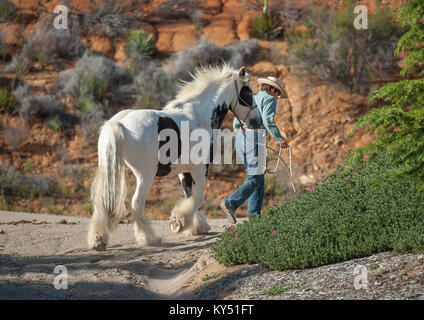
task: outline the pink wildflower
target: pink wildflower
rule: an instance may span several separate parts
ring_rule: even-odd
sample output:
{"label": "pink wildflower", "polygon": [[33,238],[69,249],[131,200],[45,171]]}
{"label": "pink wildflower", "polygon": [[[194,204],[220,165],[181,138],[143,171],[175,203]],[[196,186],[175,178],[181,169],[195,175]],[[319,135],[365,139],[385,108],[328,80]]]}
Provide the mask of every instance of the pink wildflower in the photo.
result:
{"label": "pink wildflower", "polygon": [[352,177],[350,176],[346,177],[349,179]]}
{"label": "pink wildflower", "polygon": [[275,232],[271,232],[271,234],[269,235],[274,236]]}
{"label": "pink wildflower", "polygon": [[309,190],[314,191],[315,191],[315,188],[313,187]]}

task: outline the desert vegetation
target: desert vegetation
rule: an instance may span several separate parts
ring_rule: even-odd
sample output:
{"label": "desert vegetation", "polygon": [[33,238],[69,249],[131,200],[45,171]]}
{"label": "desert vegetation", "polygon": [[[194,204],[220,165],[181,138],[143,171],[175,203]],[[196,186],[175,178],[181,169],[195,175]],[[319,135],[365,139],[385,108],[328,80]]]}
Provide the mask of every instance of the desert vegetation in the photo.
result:
{"label": "desert vegetation", "polygon": [[353,92],[367,94],[375,81],[393,75],[393,68],[397,59],[393,54],[396,47],[396,43],[402,33],[402,28],[394,22],[393,13],[388,7],[378,6],[375,12],[368,15],[368,29],[356,29],[351,26],[356,16],[353,1],[346,1],[344,10],[335,10],[323,6],[318,10],[311,11],[305,18],[305,29],[300,29],[295,26],[286,29],[286,37],[288,44],[288,51],[283,61],[288,65],[295,66],[298,73],[305,75],[316,75],[320,80],[335,81],[341,83]]}

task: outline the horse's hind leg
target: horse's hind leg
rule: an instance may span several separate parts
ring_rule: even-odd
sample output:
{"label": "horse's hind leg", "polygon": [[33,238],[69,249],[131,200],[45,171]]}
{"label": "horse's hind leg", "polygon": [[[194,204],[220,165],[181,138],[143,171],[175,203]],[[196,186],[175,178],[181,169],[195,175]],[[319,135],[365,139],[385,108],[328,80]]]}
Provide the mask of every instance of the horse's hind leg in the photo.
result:
{"label": "horse's hind leg", "polygon": [[150,220],[144,216],[144,212],[146,201],[147,196],[151,188],[154,179],[154,175],[145,174],[142,178],[140,174],[136,174],[137,184],[136,190],[132,199],[132,212],[134,223],[134,227],[135,237],[140,246],[155,244],[160,242],[160,238],[156,237],[154,233],[150,224]]}

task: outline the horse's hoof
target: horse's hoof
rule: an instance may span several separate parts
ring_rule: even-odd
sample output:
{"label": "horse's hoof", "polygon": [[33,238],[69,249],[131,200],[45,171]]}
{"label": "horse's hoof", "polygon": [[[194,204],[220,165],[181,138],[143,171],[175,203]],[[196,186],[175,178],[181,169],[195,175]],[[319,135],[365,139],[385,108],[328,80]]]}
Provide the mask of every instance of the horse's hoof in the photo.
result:
{"label": "horse's hoof", "polygon": [[181,228],[181,224],[179,220],[179,219],[174,216],[171,219],[169,226],[171,232],[175,233],[176,234],[180,232]]}
{"label": "horse's hoof", "polygon": [[102,241],[100,236],[98,235],[97,235],[95,240],[93,244],[90,244],[90,248],[96,251],[105,251],[106,249],[107,244],[103,241]]}
{"label": "horse's hoof", "polygon": [[104,242],[98,241],[100,242],[96,242],[93,246],[92,244],[91,249],[95,250],[96,251],[105,251],[106,249],[106,244]]}

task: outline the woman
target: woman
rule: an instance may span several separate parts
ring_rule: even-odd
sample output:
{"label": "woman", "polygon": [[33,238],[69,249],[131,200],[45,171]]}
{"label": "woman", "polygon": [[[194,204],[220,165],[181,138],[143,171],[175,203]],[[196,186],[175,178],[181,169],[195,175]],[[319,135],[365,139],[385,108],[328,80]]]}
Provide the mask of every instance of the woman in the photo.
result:
{"label": "woman", "polygon": [[[259,78],[258,81],[261,87],[261,91],[254,97],[262,117],[262,124],[260,132],[246,128],[248,127],[243,123],[244,132],[240,127],[240,122],[235,118],[233,124],[235,131],[237,131],[236,142],[236,152],[241,158],[247,170],[247,181],[232,194],[221,202],[221,207],[229,221],[234,224],[236,224],[235,211],[248,199],[248,210],[249,214],[260,214],[264,196],[264,168],[258,169],[258,158],[260,147],[264,148],[265,136],[261,137],[261,132],[269,133],[279,144],[281,148],[288,148],[288,144],[281,134],[278,128],[274,122],[274,117],[277,104],[277,98],[287,98],[287,94],[283,87],[281,81],[274,77],[269,77],[265,78]],[[257,143],[262,139],[263,143]],[[267,151],[263,148],[263,152]]]}

